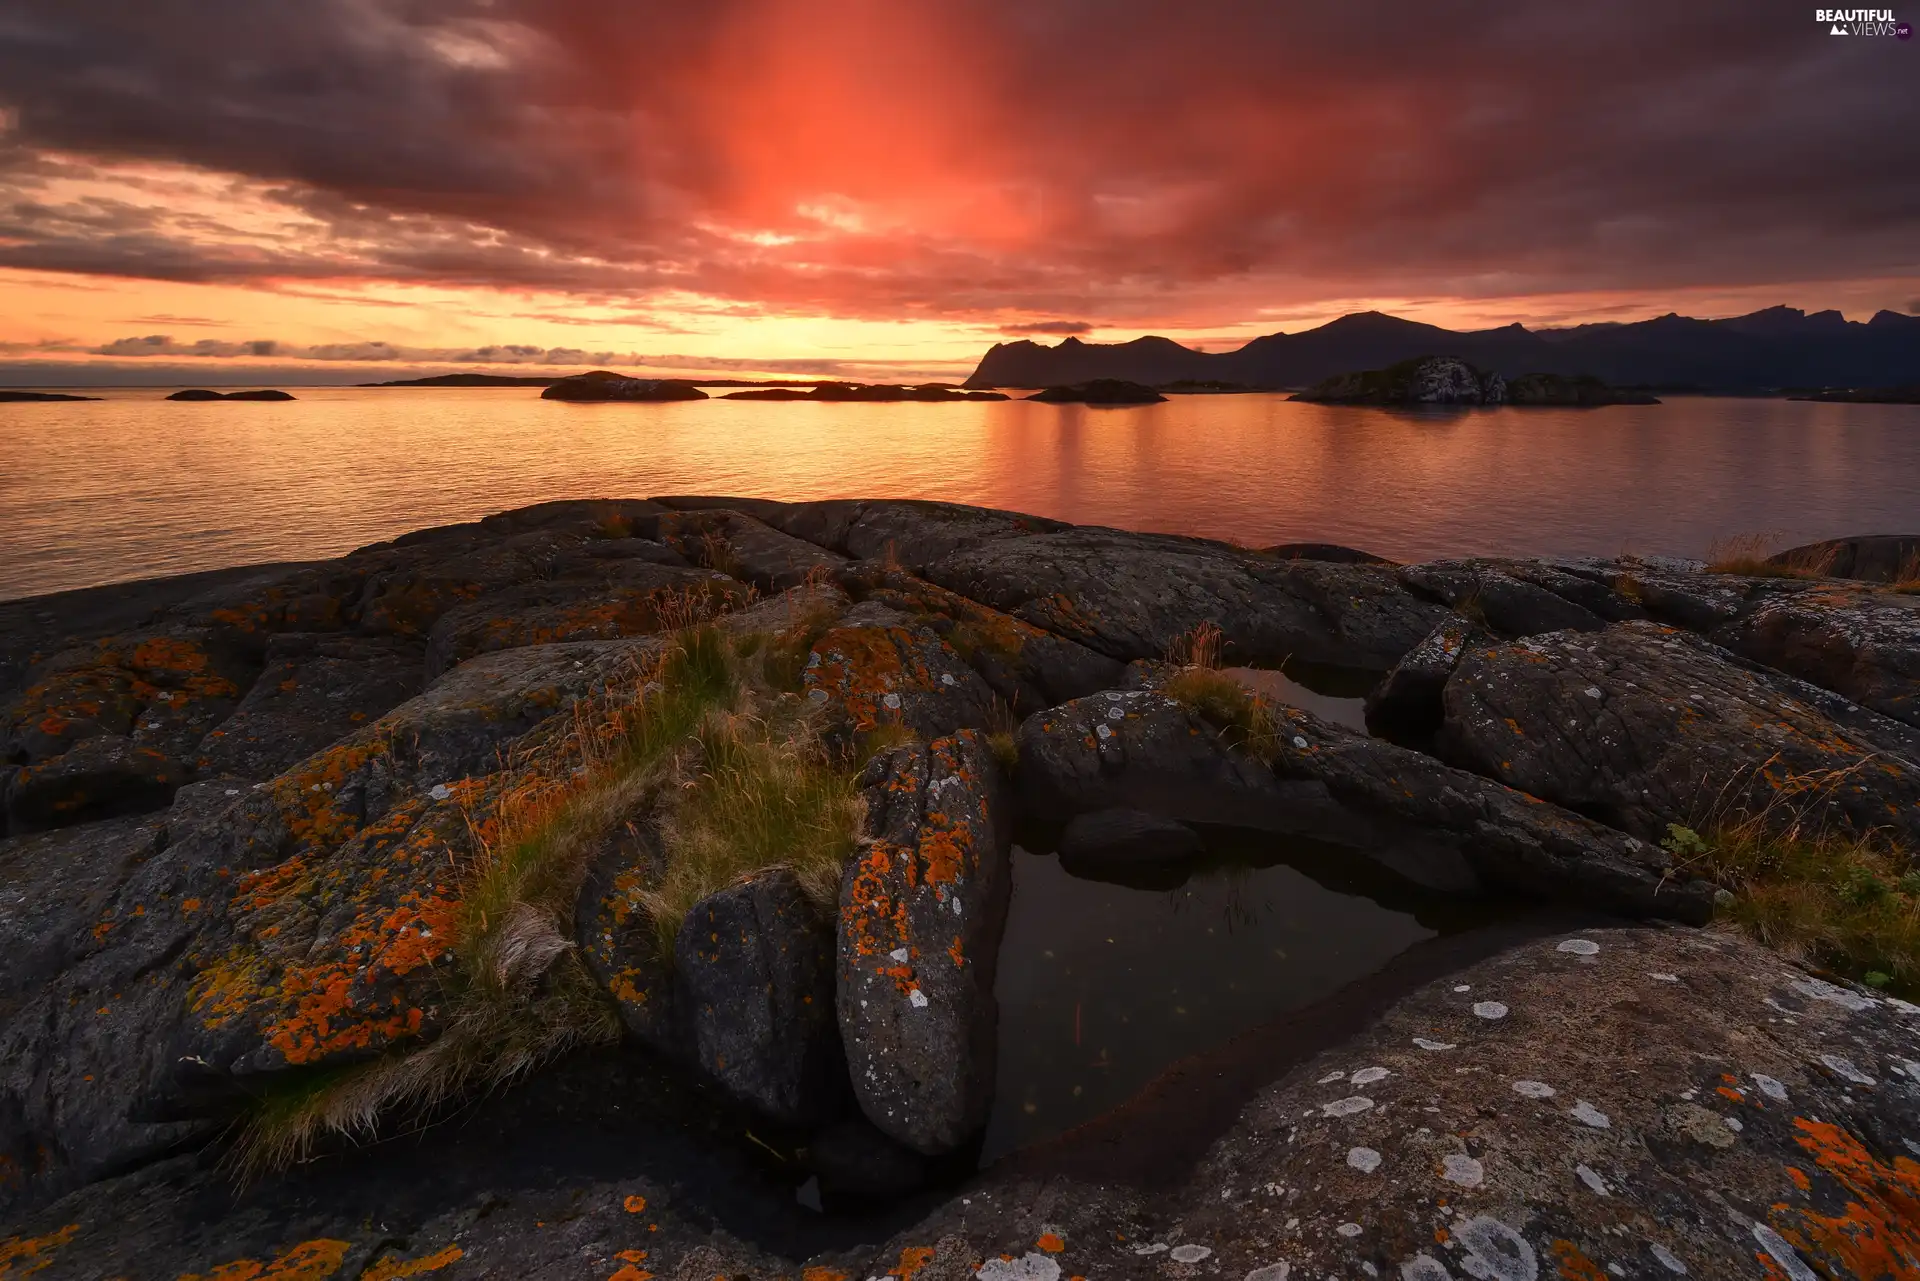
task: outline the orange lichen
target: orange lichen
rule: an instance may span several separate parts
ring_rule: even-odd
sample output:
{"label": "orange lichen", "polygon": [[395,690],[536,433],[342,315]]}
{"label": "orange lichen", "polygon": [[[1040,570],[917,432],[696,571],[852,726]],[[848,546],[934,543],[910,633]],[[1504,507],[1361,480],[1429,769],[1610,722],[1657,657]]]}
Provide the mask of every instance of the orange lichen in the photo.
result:
{"label": "orange lichen", "polygon": [[301,1243],[269,1262],[246,1259],[237,1260],[217,1266],[207,1274],[182,1274],[177,1281],[320,1281],[334,1275],[343,1264],[351,1243],[333,1239],[319,1239]]}
{"label": "orange lichen", "polygon": [[1608,1281],[1606,1274],[1571,1241],[1564,1239],[1555,1239],[1551,1244],[1552,1251],[1559,1260],[1558,1271],[1565,1281]]}
{"label": "orange lichen", "polygon": [[648,1203],[644,1196],[634,1194],[626,1197],[623,1202],[624,1208],[628,1213],[643,1213]]}
{"label": "orange lichen", "polygon": [[892,1270],[892,1274],[902,1281],[913,1281],[914,1276],[931,1263],[936,1255],[936,1248],[908,1246],[901,1251],[898,1261]]}
{"label": "orange lichen", "polygon": [[432,1253],[412,1260],[384,1259],[374,1264],[361,1274],[359,1281],[400,1281],[445,1268],[464,1257],[464,1250],[457,1245],[450,1244]]}
{"label": "orange lichen", "polygon": [[1810,1208],[1776,1210],[1776,1227],[1795,1247],[1845,1275],[1860,1277],[1920,1278],[1920,1163],[1897,1155],[1890,1166],[1880,1161],[1855,1137],[1834,1123],[1795,1118],[1796,1142],[1811,1155],[1818,1169],[1838,1182],[1848,1198],[1841,1213],[1829,1217]]}
{"label": "orange lichen", "polygon": [[24,1277],[40,1271],[51,1265],[53,1251],[69,1243],[78,1231],[78,1224],[69,1224],[53,1232],[33,1237],[13,1236],[0,1241],[0,1278]]}
{"label": "orange lichen", "polygon": [[1038,1248],[1044,1252],[1058,1254],[1065,1250],[1066,1244],[1063,1238],[1055,1233],[1046,1233],[1041,1236],[1036,1243]]}
{"label": "orange lichen", "polygon": [[624,1265],[609,1276],[608,1281],[651,1281],[654,1275],[640,1266],[648,1256],[648,1251],[637,1249],[629,1249],[618,1252],[615,1256]]}
{"label": "orange lichen", "polygon": [[802,1270],[801,1281],[848,1281],[849,1274],[824,1266],[809,1266]]}

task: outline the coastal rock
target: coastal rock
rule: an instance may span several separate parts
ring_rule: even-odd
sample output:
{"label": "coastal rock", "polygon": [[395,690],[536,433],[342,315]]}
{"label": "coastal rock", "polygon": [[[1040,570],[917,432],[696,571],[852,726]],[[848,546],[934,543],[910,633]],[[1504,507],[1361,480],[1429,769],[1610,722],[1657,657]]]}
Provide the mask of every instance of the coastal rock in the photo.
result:
{"label": "coastal rock", "polygon": [[1493,639],[1465,617],[1453,616],[1442,621],[1428,637],[1407,653],[1366,697],[1365,721],[1369,733],[1394,743],[1419,750],[1429,750],[1444,720],[1443,690],[1462,654],[1470,645],[1495,643]]}
{"label": "coastal rock", "polygon": [[1769,556],[1767,563],[1785,568],[1814,572],[1826,577],[1890,583],[1920,580],[1920,534],[1860,536],[1827,540],[1800,546]]}
{"label": "coastal rock", "polygon": [[28,996],[68,966],[128,875],[163,847],[164,827],[151,816],[113,819],[0,841],[0,958],[0,1021],[10,1018]]}
{"label": "coastal rock", "polygon": [[1425,756],[1332,724],[1297,708],[1269,704],[1274,721],[1270,764],[1227,744],[1216,729],[1164,694],[1149,690],[1093,696],[1031,717],[1021,726],[1018,783],[1032,812],[1054,820],[1114,807],[1138,808],[1169,817],[1302,836],[1364,854],[1417,884],[1448,891],[1470,891],[1485,883],[1539,898],[1599,904],[1624,913],[1704,920],[1711,910],[1711,887],[1674,878],[1672,858],[1656,846]]}
{"label": "coastal rock", "polygon": [[1587,609],[1546,588],[1502,572],[1492,564],[1468,562],[1431,562],[1401,567],[1398,572],[1401,581],[1414,590],[1442,602],[1506,636],[1522,636],[1565,629],[1597,631],[1606,623]]}
{"label": "coastal rock", "polygon": [[224,393],[203,389],[188,389],[176,392],[165,398],[170,401],[262,401],[277,402],[292,401],[296,399],[292,394],[281,390],[271,389],[244,390]]}
{"label": "coastal rock", "polygon": [[1291,399],[1321,403],[1393,406],[1456,405],[1494,405],[1507,401],[1506,383],[1499,374],[1483,371],[1463,360],[1449,356],[1426,356],[1403,361],[1386,368],[1343,374],[1325,379]]}
{"label": "coastal rock", "polygon": [[328,633],[279,633],[267,642],[264,669],[235,710],[199,742],[194,755],[195,772],[264,780],[342,738],[416,694],[424,681],[419,644],[395,638],[360,637]]}
{"label": "coastal rock", "polygon": [[74,394],[38,392],[9,389],[0,389],[0,403],[61,402],[98,401],[103,398]]}
{"label": "coastal rock", "polygon": [[965,732],[924,744],[897,746],[872,760],[861,777],[866,804],[861,847],[843,876],[839,909],[837,1012],[855,1094],[866,1117],[886,1135],[928,1156],[953,1150],[972,1138],[985,1122],[993,1091],[997,1013],[993,991],[994,969],[1011,886],[1008,852],[1013,814],[997,765],[978,733]]}
{"label": "coastal rock", "polygon": [[665,856],[648,814],[640,811],[610,825],[594,847],[575,911],[575,937],[588,970],[613,1000],[628,1038],[668,1058],[681,1058],[688,1052],[676,1001],[672,957],[641,898],[642,892],[657,884],[665,868]]}
{"label": "coastal rock", "polygon": [[872,604],[857,607],[813,645],[802,679],[809,698],[830,708],[835,721],[853,734],[865,734],[882,725],[903,725],[925,739],[934,739],[967,728],[986,729],[993,716],[993,692],[932,629],[910,624],[904,615]]}
{"label": "coastal rock", "polygon": [[668,513],[656,522],[657,536],[681,552],[688,560],[770,591],[781,591],[826,576],[845,565],[846,558],[807,541],[779,531],[750,516],[728,509]]}
{"label": "coastal rock", "polygon": [[585,539],[575,533],[544,529],[495,537],[475,528],[446,530],[440,537],[395,545],[403,553],[392,564],[369,573],[352,613],[361,631],[406,636],[426,635],[441,616],[453,608],[508,587],[548,579],[573,568],[591,568],[591,561],[581,565],[580,555]]}
{"label": "coastal rock", "polygon": [[1505,645],[1468,648],[1444,689],[1443,749],[1451,759],[1526,792],[1657,842],[1674,823],[1701,829],[1749,814],[1766,814],[1779,826],[1803,816],[1839,820],[1861,832],[1882,829],[1911,844],[1920,833],[1920,737],[1910,728],[1793,679],[1739,664],[1725,651],[1678,629],[1631,621],[1597,633],[1556,632]]}
{"label": "coastal rock", "polygon": [[541,392],[542,399],[579,402],[586,401],[649,402],[699,400],[708,398],[707,393],[684,381],[636,378],[598,370],[558,379]]}
{"label": "coastal rock", "polygon": [[1258,550],[1261,554],[1281,560],[1304,560],[1348,564],[1392,565],[1392,561],[1364,551],[1337,544],[1313,542],[1278,543]]}
{"label": "coastal rock", "polygon": [[1204,852],[1204,843],[1193,829],[1180,821],[1135,809],[1117,808],[1087,812],[1073,817],[1061,834],[1057,853],[1062,866],[1074,875],[1099,877],[1102,872],[1125,871],[1145,866],[1180,864],[1196,859]]}
{"label": "coastal rock", "polygon": [[1221,628],[1225,660],[1240,663],[1300,661],[1383,672],[1428,634],[1449,611],[1408,591],[1387,567],[1302,560],[1281,561],[1203,540],[1084,527],[992,542],[945,557],[927,568],[925,577],[958,593],[1122,662],[1162,657],[1203,623]]}
{"label": "coastal rock", "polygon": [[1119,662],[901,570],[891,569],[879,562],[860,562],[842,574],[839,581],[863,601],[888,607],[938,635],[1019,715],[1119,684],[1125,671]]}
{"label": "coastal rock", "polygon": [[1049,387],[1027,398],[1034,401],[1053,403],[1081,403],[1097,406],[1131,405],[1164,402],[1167,398],[1152,387],[1139,383],[1115,379],[1096,379],[1082,383]]}
{"label": "coastal rock", "polygon": [[782,1124],[817,1123],[845,1098],[847,1077],[834,1013],[836,928],[831,915],[809,900],[796,877],[787,869],[773,869],[705,898],[688,911],[678,933],[675,950],[679,1005],[688,1023],[688,1042],[695,1065],[737,1099]]}
{"label": "coastal rock", "polygon": [[1840,586],[1824,586],[1818,589],[1771,598],[1746,616],[1713,632],[1713,639],[1738,654],[1837,693],[1874,711],[1920,728],[1920,596]]}
{"label": "coastal rock", "polygon": [[190,767],[154,748],[143,746],[126,736],[109,734],[91,736],[58,757],[18,769],[9,783],[5,798],[8,831],[29,832],[118,815],[139,814],[168,805],[176,789],[190,778]]}

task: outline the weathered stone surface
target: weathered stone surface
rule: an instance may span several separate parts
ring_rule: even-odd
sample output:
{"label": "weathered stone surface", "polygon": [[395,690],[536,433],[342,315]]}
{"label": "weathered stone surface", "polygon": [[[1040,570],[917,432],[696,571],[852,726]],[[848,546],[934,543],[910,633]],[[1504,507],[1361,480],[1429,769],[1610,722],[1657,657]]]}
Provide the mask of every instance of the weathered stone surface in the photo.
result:
{"label": "weathered stone surface", "polygon": [[585,540],[581,535],[542,529],[499,537],[474,527],[449,531],[444,538],[397,546],[405,552],[388,566],[369,572],[353,613],[361,630],[381,634],[424,637],[440,617],[453,607],[510,586],[552,577],[577,563],[574,557]]}
{"label": "weathered stone surface", "polygon": [[688,1026],[688,1042],[695,1065],[737,1099],[781,1123],[806,1124],[823,1120],[847,1098],[847,1077],[834,1010],[836,930],[832,914],[810,900],[791,871],[775,868],[707,897],[687,912],[677,936],[674,956],[679,1002]]}
{"label": "weathered stone surface", "polygon": [[270,638],[265,649],[266,667],[234,711],[198,743],[193,762],[197,772],[264,780],[356,730],[419,692],[424,678],[419,644],[396,638],[360,637],[330,633],[280,633]]}
{"label": "weathered stone surface", "polygon": [[658,402],[708,399],[707,393],[688,383],[678,380],[646,379],[620,375],[607,371],[593,371],[563,378],[542,390],[542,399],[575,402]]}
{"label": "weathered stone surface", "polygon": [[1226,745],[1214,729],[1163,693],[1139,691],[1094,696],[1038,714],[1021,725],[1019,779],[1022,796],[1035,814],[1058,818],[1105,808],[1132,807],[1183,819],[1303,836],[1365,854],[1420,885],[1463,892],[1483,883],[1542,898],[1597,904],[1622,912],[1702,920],[1711,911],[1711,887],[1676,877],[1671,858],[1656,846],[1415,752],[1342,728],[1295,707],[1272,705],[1277,730],[1272,767]]}
{"label": "weathered stone surface", "polygon": [[1829,586],[1770,599],[1742,618],[1715,631],[1713,639],[1738,654],[1837,693],[1869,709],[1920,728],[1920,596],[1852,587]]}
{"label": "weathered stone surface", "polygon": [[1829,577],[1892,583],[1904,579],[1920,578],[1920,534],[1874,535],[1834,539],[1795,547],[1768,557],[1769,563],[1789,568],[1811,571]]}
{"label": "weathered stone surface", "polygon": [[1119,684],[1124,668],[1115,660],[912,575],[877,562],[861,562],[841,575],[840,582],[864,601],[886,606],[935,631],[1019,715]]}
{"label": "weathered stone surface", "polygon": [[1259,549],[1261,554],[1282,560],[1298,559],[1350,564],[1392,565],[1392,561],[1365,551],[1336,544],[1313,542],[1294,542],[1273,545]]}
{"label": "weathered stone surface", "polygon": [[689,509],[700,507],[733,508],[787,533],[858,560],[887,560],[914,573],[922,573],[926,565],[955,552],[987,542],[1070,528],[1061,522],[1007,511],[950,503],[914,500],[833,500],[787,504],[756,500],[684,497],[659,499],[664,505]]}
{"label": "weathered stone surface", "polygon": [[663,514],[656,523],[657,535],[692,562],[752,583],[764,590],[779,591],[828,576],[846,564],[846,557],[776,529],[749,515],[729,509],[702,510]]}
{"label": "weathered stone surface", "polygon": [[841,888],[836,1007],[854,1090],[863,1112],[882,1133],[931,1156],[960,1147],[983,1126],[992,1095],[996,1044],[993,976],[1010,890],[1008,851],[1012,811],[999,769],[977,732],[898,747],[875,757],[862,776],[866,806],[861,850],[848,865]]}
{"label": "weathered stone surface", "polygon": [[928,740],[965,728],[985,728],[991,723],[993,694],[980,677],[931,629],[909,623],[906,617],[881,605],[859,605],[814,644],[802,679],[809,698],[830,708],[834,719],[852,733],[863,734],[885,724],[901,724]]}
{"label": "weathered stone surface", "polygon": [[[1703,828],[1718,819],[1769,810],[1782,826],[1803,813],[1844,822],[1860,831],[1881,829],[1910,844],[1920,837],[1920,744],[1912,729],[1795,680],[1738,665],[1726,652],[1684,632],[1650,623],[1623,623],[1600,633],[1553,633],[1508,645],[1468,649],[1445,688],[1444,752],[1479,772],[1650,840],[1660,840],[1671,822]],[[1793,780],[1832,776],[1834,785],[1813,791],[1796,788]]]}
{"label": "weathered stone surface", "polygon": [[425,650],[428,680],[475,656],[501,650],[568,641],[610,640],[653,633],[745,603],[749,593],[744,585],[718,572],[636,558],[598,561],[593,568],[559,577],[510,586],[449,609],[432,627]]}
{"label": "weathered stone surface", "polygon": [[190,777],[190,766],[123,735],[105,734],[88,737],[58,757],[18,769],[9,783],[5,798],[8,831],[19,832],[35,831],[112,816],[141,813],[168,805],[175,790]]}
{"label": "weathered stone surface", "polygon": [[120,818],[0,841],[0,959],[0,1021],[12,1015],[22,1001],[66,966],[131,871],[162,848],[162,825],[151,816]]}
{"label": "weathered stone surface", "polygon": [[1492,638],[1463,616],[1452,616],[1442,622],[1430,635],[1401,659],[1368,695],[1365,706],[1366,728],[1374,735],[1417,750],[1429,750],[1444,720],[1443,690],[1462,654],[1470,645],[1494,643]]}
{"label": "weathered stone surface", "polygon": [[1070,820],[1061,835],[1057,853],[1063,868],[1077,876],[1158,864],[1177,864],[1199,857],[1204,851],[1204,843],[1195,831],[1183,822],[1135,809],[1117,808],[1082,813]]}
{"label": "weathered stone surface", "polygon": [[1521,636],[1565,629],[1597,631],[1606,623],[1587,609],[1543,587],[1503,572],[1491,563],[1465,561],[1437,561],[1404,566],[1398,572],[1401,581],[1414,590],[1483,620],[1487,626],[1504,635]]}
{"label": "weathered stone surface", "polygon": [[587,968],[614,1001],[626,1033],[633,1040],[668,1058],[682,1058],[688,1051],[676,1000],[672,961],[640,895],[658,882],[665,865],[659,838],[646,813],[638,813],[612,826],[593,850],[575,912],[574,935]]}
{"label": "weathered stone surface", "polygon": [[1405,590],[1388,567],[1270,558],[1202,540],[1085,527],[994,542],[944,558],[928,567],[924,576],[950,589],[1121,661],[1160,657],[1201,623],[1221,627],[1226,660],[1237,663],[1296,661],[1384,671],[1428,634],[1448,611]]}

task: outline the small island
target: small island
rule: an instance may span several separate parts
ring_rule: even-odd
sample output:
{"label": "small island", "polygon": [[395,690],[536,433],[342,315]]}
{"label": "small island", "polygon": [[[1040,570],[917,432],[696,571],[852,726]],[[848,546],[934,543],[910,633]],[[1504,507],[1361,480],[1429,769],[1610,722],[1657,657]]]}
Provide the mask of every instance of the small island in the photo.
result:
{"label": "small island", "polygon": [[1617,389],[1590,375],[1569,376],[1534,372],[1509,380],[1452,356],[1428,356],[1403,361],[1382,369],[1346,373],[1323,380],[1291,399],[1316,403],[1383,406],[1472,405],[1598,406],[1616,404],[1658,404],[1657,398],[1642,392]]}
{"label": "small island", "polygon": [[1910,384],[1902,386],[1857,388],[1831,388],[1787,396],[1791,400],[1830,403],[1920,404],[1920,384]]}
{"label": "small island", "polygon": [[0,403],[97,401],[103,398],[73,394],[0,389]]}
{"label": "small island", "polygon": [[1162,402],[1168,399],[1154,388],[1140,383],[1115,379],[1097,379],[1078,384],[1050,387],[1026,399],[1049,403],[1081,403],[1097,406],[1111,406],[1144,404]]}
{"label": "small island", "polygon": [[291,401],[297,398],[285,391],[270,389],[250,390],[222,393],[206,389],[186,389],[174,393],[165,398],[170,401],[192,402],[221,401]]}
{"label": "small island", "polygon": [[656,402],[702,400],[710,398],[707,393],[687,382],[676,380],[634,378],[603,370],[597,370],[553,381],[542,393],[543,399],[577,402]]}

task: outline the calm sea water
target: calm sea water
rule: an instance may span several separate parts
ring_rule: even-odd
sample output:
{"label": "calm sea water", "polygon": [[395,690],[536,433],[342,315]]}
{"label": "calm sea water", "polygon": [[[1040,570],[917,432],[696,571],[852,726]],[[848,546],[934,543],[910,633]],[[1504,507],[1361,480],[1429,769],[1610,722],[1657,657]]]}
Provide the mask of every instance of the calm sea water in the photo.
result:
{"label": "calm sea water", "polygon": [[1238,539],[1251,544],[1334,540],[1400,559],[1471,553],[1701,554],[1716,537],[1772,531],[1786,544],[1846,533],[1907,532],[1920,525],[1920,407],[1687,398],[1660,405],[1583,411],[1496,409],[1418,415],[1291,403],[1279,396],[1199,396],[1122,410],[1020,403],[837,405],[714,401],[652,405],[563,405],[524,389],[298,389],[295,403],[169,403],[159,391],[106,391],[100,403],[0,404],[0,599],[138,577],[262,561],[323,557],[414,529],[553,498],[704,492],[800,499],[835,496],[928,497],[999,506],[1079,522]]}

